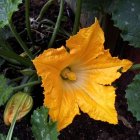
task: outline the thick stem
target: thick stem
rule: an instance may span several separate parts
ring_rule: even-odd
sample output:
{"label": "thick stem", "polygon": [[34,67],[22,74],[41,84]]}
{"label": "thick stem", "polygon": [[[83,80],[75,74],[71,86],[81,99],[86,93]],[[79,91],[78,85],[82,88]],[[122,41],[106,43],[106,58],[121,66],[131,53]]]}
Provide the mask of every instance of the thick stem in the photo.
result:
{"label": "thick stem", "polygon": [[48,48],[51,48],[53,44],[56,37],[56,35],[60,27],[60,23],[61,23],[62,16],[64,9],[64,0],[61,0],[60,4],[60,8],[58,16],[54,30],[50,41],[48,45]]}
{"label": "thick stem", "polygon": [[13,88],[14,91],[20,90],[24,88],[25,87],[29,86],[33,86],[41,83],[41,81],[39,80],[37,81],[35,81],[24,84]]}
{"label": "thick stem", "polygon": [[79,29],[80,18],[81,14],[82,0],[77,0],[76,5],[75,18],[73,30],[73,35],[77,33]]}
{"label": "thick stem", "polygon": [[13,34],[17,40],[19,44],[20,44],[22,48],[27,54],[30,59],[34,58],[33,57],[33,56],[26,45],[21,38],[17,32],[11,19],[9,22],[9,26]]}
{"label": "thick stem", "polygon": [[30,0],[25,0],[25,14],[26,26],[28,35],[31,41],[33,42],[32,37],[31,29],[30,22],[30,18],[29,13],[30,9],[29,11],[30,7]]}
{"label": "thick stem", "polygon": [[44,14],[48,9],[50,5],[53,5],[51,4],[55,1],[53,0],[49,0],[42,8],[39,14],[39,15],[36,20],[38,21],[42,19],[44,15]]}

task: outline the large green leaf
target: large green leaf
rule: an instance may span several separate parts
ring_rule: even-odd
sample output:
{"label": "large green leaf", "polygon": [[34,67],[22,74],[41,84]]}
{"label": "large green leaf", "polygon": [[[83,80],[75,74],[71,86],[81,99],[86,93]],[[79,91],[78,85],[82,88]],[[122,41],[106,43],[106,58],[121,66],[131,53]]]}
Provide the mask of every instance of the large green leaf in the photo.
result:
{"label": "large green leaf", "polygon": [[48,109],[44,107],[41,107],[34,111],[33,115],[31,117],[32,131],[34,136],[36,140],[57,140],[58,132],[57,133],[56,123],[51,121],[48,121]]}
{"label": "large green leaf", "polygon": [[113,10],[112,15],[112,19],[114,20],[115,26],[116,26],[122,30],[122,32],[121,34],[123,38],[125,41],[129,41],[130,45],[132,45],[137,48],[140,48],[140,0],[117,0],[117,1]]}
{"label": "large green leaf", "polygon": [[[0,140],[6,140],[6,135],[4,135],[0,133]],[[15,137],[11,140],[17,140],[19,139]]]}
{"label": "large green leaf", "polygon": [[[113,1],[114,0],[82,0],[82,9],[85,9],[85,11],[93,12],[97,10],[100,11],[102,10],[107,12],[109,8]],[[74,12],[76,8],[76,1],[74,0],[65,0],[70,6],[71,7]]]}
{"label": "large green leaf", "polygon": [[[89,26],[90,25],[94,22],[95,18],[95,17],[100,18],[101,13],[105,13],[109,12],[110,8],[110,6],[111,8],[113,4],[111,4],[115,2],[112,0],[82,0],[82,5],[81,20],[81,25],[85,27],[85,26]],[[76,8],[76,0],[65,0],[70,6],[73,11],[75,12]]]}
{"label": "large green leaf", "polygon": [[12,92],[13,92],[13,88],[12,87],[7,85],[7,79],[2,75],[0,75],[0,106],[5,104],[5,103],[9,98]]}
{"label": "large green leaf", "polygon": [[128,104],[128,110],[130,110],[137,119],[138,120],[140,121],[140,74],[137,74],[134,78],[132,83],[128,85],[127,89],[126,90],[126,96]]}
{"label": "large green leaf", "polygon": [[108,10],[113,1],[114,0],[83,0],[83,8],[84,8],[88,11],[92,11],[90,12],[97,10],[102,12],[105,11],[103,12],[108,12]]}
{"label": "large green leaf", "polygon": [[0,3],[0,28],[3,27],[8,24],[9,20],[11,19],[14,12],[18,10],[18,6],[21,2],[22,4],[22,0],[1,0]]}

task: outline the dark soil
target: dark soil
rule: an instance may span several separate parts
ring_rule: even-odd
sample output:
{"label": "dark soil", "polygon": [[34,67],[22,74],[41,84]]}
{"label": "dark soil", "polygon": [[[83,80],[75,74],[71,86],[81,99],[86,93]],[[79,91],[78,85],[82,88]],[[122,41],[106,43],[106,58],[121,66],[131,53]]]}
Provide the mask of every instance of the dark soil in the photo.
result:
{"label": "dark soil", "polygon": [[[107,122],[96,121],[88,117],[88,115],[81,112],[81,115],[75,117],[72,124],[71,124],[66,128],[61,131],[59,137],[60,140],[140,140],[140,122],[137,121],[135,117],[133,117],[132,113],[128,111],[127,101],[125,98],[125,90],[127,86],[132,80],[137,71],[130,71],[123,74],[120,79],[116,80],[115,86],[117,86],[116,95],[116,103],[115,105],[120,119],[118,125],[114,125],[106,123]],[[113,56],[118,56],[121,58],[126,58],[136,63],[140,63],[140,49],[135,49],[129,46],[127,42],[123,42],[119,35],[120,31],[114,27],[112,21],[110,20],[110,16],[107,16],[107,20],[106,25],[108,30],[105,33],[106,40],[105,45],[106,48],[111,48],[111,52]],[[31,130],[30,117],[33,110],[30,113],[19,122],[17,122],[14,131],[14,136],[18,137],[21,140],[34,140],[33,135]],[[20,9],[13,17],[14,24],[15,24],[18,31],[25,41],[27,41],[29,46],[31,45],[25,29],[25,24],[24,19],[25,21],[24,12],[24,5],[20,5]],[[34,36],[34,40],[38,50],[42,51],[47,48],[47,44],[51,34],[46,32],[41,29],[35,27],[33,32]],[[44,5],[45,0],[31,0],[31,17],[35,19],[37,16],[41,7]],[[37,85],[33,92],[34,106],[34,110],[37,107],[42,105],[43,100],[42,89]],[[63,22],[62,25],[67,31],[71,31],[73,23],[73,15],[70,9],[65,5],[65,16],[67,17],[67,21]],[[44,17],[50,19],[55,22],[58,14],[59,8],[57,4],[53,4],[49,11]],[[0,108],[0,133],[7,134],[9,127],[4,124],[3,120],[3,116],[4,106]],[[54,46],[58,46],[65,42],[66,38],[58,35],[57,38],[60,41],[56,42]],[[18,46],[17,42],[12,38],[8,40],[12,46]],[[0,72],[5,72],[7,65],[5,65],[1,68]],[[5,73],[7,77],[12,74],[10,70]],[[44,37],[40,37],[41,33],[46,35]],[[19,54],[22,50],[18,49],[17,51]],[[117,43],[116,47],[111,47]],[[70,16],[68,13],[69,10]],[[9,78],[13,78],[12,76]]]}

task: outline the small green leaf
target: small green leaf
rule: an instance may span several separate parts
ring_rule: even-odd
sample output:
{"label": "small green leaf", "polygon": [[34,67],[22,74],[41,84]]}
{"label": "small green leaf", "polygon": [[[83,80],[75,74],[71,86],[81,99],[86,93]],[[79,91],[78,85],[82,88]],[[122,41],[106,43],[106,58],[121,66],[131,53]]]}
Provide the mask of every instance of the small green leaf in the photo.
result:
{"label": "small green leaf", "polygon": [[122,32],[121,34],[123,38],[125,41],[129,41],[130,45],[132,45],[137,48],[140,48],[140,1],[138,0],[117,0],[117,1],[113,10],[112,15],[112,19],[114,20],[115,26],[116,26],[123,31]]}
{"label": "small green leaf", "polygon": [[5,104],[6,102],[9,98],[13,91],[13,88],[12,87],[7,85],[7,79],[2,75],[0,75],[0,106]]}
{"label": "small green leaf", "polygon": [[57,140],[57,136],[60,134],[57,132],[56,123],[51,121],[48,121],[48,109],[44,107],[41,107],[39,108],[33,112],[33,115],[31,117],[31,121],[33,134],[36,139],[37,140]]}
{"label": "small green leaf", "polygon": [[5,27],[3,26],[8,25],[9,21],[12,17],[13,13],[18,10],[18,6],[21,2],[22,4],[22,0],[1,0],[0,3],[0,28]]}
{"label": "small green leaf", "polygon": [[132,83],[128,85],[128,86],[126,90],[126,96],[125,96],[127,99],[128,106],[128,110],[132,112],[133,114],[137,119],[138,120],[140,121],[140,74],[137,74],[134,78]]}
{"label": "small green leaf", "polygon": [[[0,133],[0,140],[6,140],[6,135],[4,135]],[[17,140],[19,139],[15,137],[11,140]]]}

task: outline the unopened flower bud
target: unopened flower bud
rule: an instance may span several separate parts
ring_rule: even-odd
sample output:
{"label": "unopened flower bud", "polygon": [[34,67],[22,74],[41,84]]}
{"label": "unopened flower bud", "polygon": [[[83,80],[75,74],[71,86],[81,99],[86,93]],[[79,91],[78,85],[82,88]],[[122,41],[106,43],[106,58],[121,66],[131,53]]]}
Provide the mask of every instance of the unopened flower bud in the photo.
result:
{"label": "unopened flower bud", "polygon": [[31,109],[33,105],[33,100],[31,96],[26,93],[20,92],[17,93],[11,97],[11,98],[8,102],[5,109],[4,114],[4,121],[6,125],[10,125],[13,119],[17,112],[17,114],[16,120],[19,120],[25,116]]}

